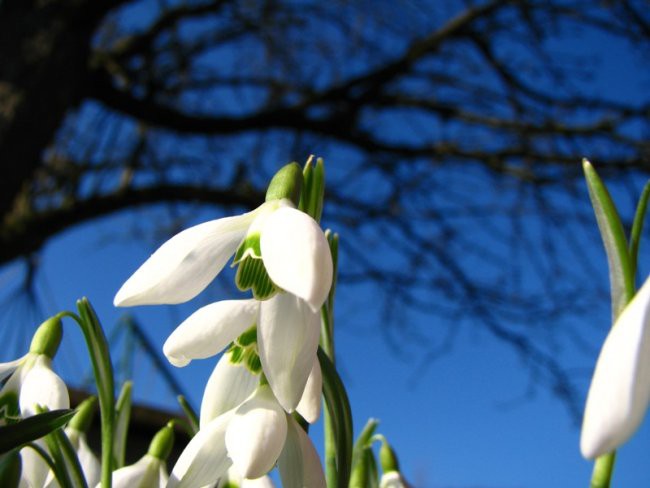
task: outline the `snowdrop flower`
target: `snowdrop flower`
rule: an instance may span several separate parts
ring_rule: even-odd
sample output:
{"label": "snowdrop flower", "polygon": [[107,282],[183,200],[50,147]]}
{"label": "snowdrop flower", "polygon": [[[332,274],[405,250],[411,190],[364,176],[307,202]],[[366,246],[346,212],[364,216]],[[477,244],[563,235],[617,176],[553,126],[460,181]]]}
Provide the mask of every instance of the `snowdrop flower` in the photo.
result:
{"label": "snowdrop flower", "polygon": [[382,474],[380,481],[379,488],[410,488],[410,486],[404,479],[401,474],[397,471],[391,471]]}
{"label": "snowdrop flower", "polygon": [[[115,296],[114,302],[115,306],[126,306],[152,304],[175,304],[187,301],[199,294],[221,271],[231,256],[236,255],[236,263],[240,263],[239,273],[246,258],[252,258],[253,262],[262,262],[268,276],[274,285],[304,300],[313,311],[317,311],[325,301],[331,285],[333,271],[330,250],[325,236],[317,222],[306,214],[294,208],[292,201],[287,198],[269,198],[275,181],[287,172],[303,178],[298,165],[287,165],[278,172],[271,183],[266,202],[253,211],[237,216],[218,219],[186,229],[163,244],[124,284]],[[259,267],[251,266],[248,271],[254,275],[262,272]],[[238,280],[249,281],[253,276],[238,276]],[[263,299],[275,290],[265,290]]]}
{"label": "snowdrop flower", "polygon": [[[294,485],[284,483],[288,487],[324,487],[324,477],[318,456],[310,440],[291,416],[286,414],[277,401],[268,385],[259,385],[244,402],[212,419],[203,410],[204,401],[201,414],[201,427],[180,456],[170,475],[169,488],[211,485],[225,476],[231,477],[234,472],[238,478],[253,480],[261,479],[277,462],[294,480],[299,479],[307,484]],[[323,484],[313,482],[322,480]],[[243,486],[249,486],[247,481]]]}
{"label": "snowdrop flower", "polygon": [[382,469],[382,476],[379,483],[379,488],[410,488],[410,485],[408,484],[399,470],[399,465],[396,454],[384,436],[378,435],[382,443],[379,454],[380,462]]}
{"label": "snowdrop flower", "polygon": [[57,350],[62,337],[62,327],[59,319],[53,318],[43,323],[37,330],[32,340],[29,352],[24,356],[14,361],[0,364],[0,381],[6,381],[0,390],[0,425],[20,416],[28,417],[36,414],[35,405],[45,406],[50,410],[69,408],[69,398],[66,384],[51,370],[51,361]]}
{"label": "snowdrop flower", "polygon": [[[166,468],[166,460],[174,443],[173,424],[170,422],[157,433],[150,445],[148,452],[134,464],[118,469],[112,473],[112,487],[117,488],[166,488],[168,481],[168,476]],[[97,484],[95,488],[101,488],[101,484]]]}
{"label": "snowdrop flower", "polygon": [[[97,400],[96,397],[89,397],[80,404],[75,415],[71,420],[65,430],[67,436],[76,452],[81,466],[84,477],[89,487],[93,487],[100,482],[101,474],[101,464],[94,452],[89,447],[86,437],[86,432],[90,426]],[[51,471],[45,484],[45,488],[56,488],[60,485]]]}
{"label": "snowdrop flower", "polygon": [[275,488],[271,479],[267,476],[263,476],[252,480],[241,477],[235,469],[231,468],[227,471],[227,475],[221,478],[215,488]]}
{"label": "snowdrop flower", "polygon": [[172,333],[163,346],[163,352],[171,363],[177,366],[184,366],[194,359],[201,359],[215,355],[252,326],[257,324],[257,346],[262,368],[277,399],[287,412],[293,411],[299,403],[316,359],[320,329],[320,316],[301,299],[289,293],[279,293],[268,300],[260,301],[253,299],[220,301],[201,308],[189,317]]}
{"label": "snowdrop flower", "polygon": [[633,299],[622,312],[605,340],[596,365],[587,399],[582,428],[580,447],[584,457],[591,459],[612,451],[629,439],[640,425],[647,410],[650,399],[650,276]]}

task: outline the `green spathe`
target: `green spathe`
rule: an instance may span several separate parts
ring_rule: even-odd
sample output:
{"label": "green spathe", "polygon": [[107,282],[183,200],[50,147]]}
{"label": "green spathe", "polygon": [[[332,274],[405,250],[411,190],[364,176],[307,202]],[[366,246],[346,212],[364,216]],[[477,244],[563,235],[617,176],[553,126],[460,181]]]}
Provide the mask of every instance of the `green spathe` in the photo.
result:
{"label": "green spathe", "polygon": [[265,200],[270,201],[284,199],[290,199],[296,206],[298,205],[303,184],[303,173],[299,164],[294,161],[281,168],[273,177],[268,187]]}
{"label": "green spathe", "polygon": [[399,466],[397,458],[395,453],[389,444],[384,437],[379,453],[379,458],[383,473],[387,473],[393,471],[399,471]]}
{"label": "green spathe", "polygon": [[63,333],[61,321],[58,317],[52,317],[41,324],[33,336],[29,351],[31,353],[45,355],[51,359],[54,357],[61,342]]}

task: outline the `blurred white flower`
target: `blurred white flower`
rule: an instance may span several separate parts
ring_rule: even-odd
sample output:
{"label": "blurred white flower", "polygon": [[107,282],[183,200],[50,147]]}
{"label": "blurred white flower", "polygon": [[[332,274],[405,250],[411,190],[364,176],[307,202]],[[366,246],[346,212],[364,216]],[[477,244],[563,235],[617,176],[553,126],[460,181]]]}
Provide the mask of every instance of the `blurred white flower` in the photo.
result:
{"label": "blurred white flower", "polygon": [[401,474],[397,471],[390,471],[383,474],[382,475],[379,486],[381,488],[410,488],[410,485],[406,482]]}
{"label": "blurred white flower", "polygon": [[[167,485],[168,477],[164,461],[148,453],[141,458],[134,464],[120,468],[112,473],[112,486],[115,488],[165,488]],[[96,484],[97,488],[101,488],[101,484]]]}
{"label": "blurred white flower", "polygon": [[650,403],[650,277],[619,316],[604,343],[597,362],[588,395],[584,414],[580,446],[584,458],[592,459],[612,451],[629,439],[641,424]]}

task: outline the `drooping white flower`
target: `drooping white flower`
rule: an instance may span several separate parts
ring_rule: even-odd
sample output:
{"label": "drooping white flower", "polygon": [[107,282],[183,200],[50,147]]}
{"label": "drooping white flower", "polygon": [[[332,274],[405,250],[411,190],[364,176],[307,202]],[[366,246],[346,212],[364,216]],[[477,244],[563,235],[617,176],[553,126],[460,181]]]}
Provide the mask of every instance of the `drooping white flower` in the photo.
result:
{"label": "drooping white flower", "polygon": [[294,208],[289,199],[267,201],[253,211],[237,216],[218,219],[194,226],[176,235],[162,245],[124,284],[115,296],[114,302],[115,306],[127,306],[151,304],[175,304],[185,302],[196,296],[214,279],[247,236],[258,235],[262,260],[270,278],[277,286],[305,300],[314,311],[320,308],[328,294],[332,279],[332,261],[327,241],[317,222],[306,214]]}
{"label": "drooping white flower", "polygon": [[276,397],[286,411],[291,412],[296,408],[302,396],[316,357],[320,328],[320,317],[303,300],[289,293],[279,293],[266,301],[248,300],[230,300],[213,303],[199,309],[189,317],[172,333],[163,346],[163,352],[171,363],[177,366],[184,366],[194,359],[206,358],[216,354],[253,325],[257,323],[257,336],[258,350],[263,370]]}
{"label": "drooping white flower", "polygon": [[252,396],[235,410],[233,417],[230,421],[225,436],[226,448],[235,468],[242,477],[252,479],[261,477],[271,470],[281,453],[286,440],[287,430],[286,414],[275,398],[268,385],[261,385]]}
{"label": "drooping white flower", "polygon": [[215,488],[276,488],[269,476],[264,476],[254,479],[247,479],[242,477],[232,466],[227,472],[226,476],[221,478]]}
{"label": "drooping white flower", "polygon": [[[167,485],[168,477],[164,461],[150,454],[146,454],[134,464],[118,469],[112,473],[112,486],[115,488],[165,488]],[[97,488],[101,488],[101,484],[96,484]]]}
{"label": "drooping white flower", "polygon": [[283,488],[326,488],[326,482],[319,456],[309,437],[296,421],[292,417],[288,415],[287,420],[288,427],[287,432],[287,437],[278,463],[281,479],[282,477]]}
{"label": "drooping white flower", "polygon": [[379,485],[380,488],[410,488],[410,486],[403,477],[400,472],[396,471],[388,471],[390,472],[383,473]]}
{"label": "drooping white flower", "polygon": [[[192,439],[180,456],[170,475],[169,488],[211,485],[225,477],[242,480],[240,487],[260,486],[266,488],[271,481],[263,477],[277,463],[290,471],[295,479],[305,480],[305,487],[324,487],[324,477],[318,456],[310,440],[291,416],[286,414],[267,384],[260,386],[240,405],[211,419],[207,413],[202,411],[200,430]],[[300,470],[299,476],[292,472],[295,468]],[[294,466],[295,462],[301,463],[299,469]],[[299,454],[287,456],[286,452]]]}
{"label": "drooping white flower", "polygon": [[587,399],[583,421],[580,446],[583,457],[591,459],[612,451],[629,439],[641,424],[650,403],[650,276],[633,299],[622,312],[611,330],[602,347],[595,369]]}

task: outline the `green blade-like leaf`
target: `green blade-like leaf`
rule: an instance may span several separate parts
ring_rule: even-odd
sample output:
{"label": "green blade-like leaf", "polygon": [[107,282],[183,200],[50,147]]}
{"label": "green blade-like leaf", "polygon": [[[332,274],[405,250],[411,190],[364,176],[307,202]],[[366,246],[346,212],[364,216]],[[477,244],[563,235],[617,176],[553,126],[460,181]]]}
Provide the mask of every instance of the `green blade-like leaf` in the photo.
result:
{"label": "green blade-like leaf", "polygon": [[7,488],[18,488],[20,484],[22,465],[21,457],[18,450],[14,450],[7,453],[0,455],[0,486]]}
{"label": "green blade-like leaf", "polygon": [[590,197],[606,252],[608,261],[612,304],[612,324],[635,294],[634,276],[624,230],[619,215],[607,189],[591,164],[586,159],[582,162]]}
{"label": "green blade-like leaf", "polygon": [[318,357],[321,368],[323,380],[323,392],[326,407],[331,419],[336,443],[336,480],[328,480],[328,486],[335,486],[339,488],[347,487],[350,478],[352,455],[352,419],[350,406],[346,391],[339,376],[327,354],[319,346]]}
{"label": "green blade-like leaf", "polygon": [[632,272],[636,277],[637,267],[638,251],[646,214],[647,212],[648,200],[650,196],[650,181],[645,185],[638,203],[630,236],[629,254],[631,263]]}
{"label": "green blade-like leaf", "polygon": [[97,388],[100,407],[102,450],[102,471],[101,480],[102,488],[110,488],[112,484],[113,444],[115,415],[114,388],[114,379],[108,344],[102,327],[88,299],[84,297],[76,302],[81,318],[80,324],[90,356]]}
{"label": "green blade-like leaf", "polygon": [[127,441],[128,428],[130,420],[132,401],[132,381],[126,381],[123,385],[116,404],[115,423],[115,429],[113,449],[113,453],[115,464],[114,469],[118,469],[124,466]]}
{"label": "green blade-like leaf", "polygon": [[75,410],[67,409],[61,409],[35,415],[12,424],[6,425],[0,427],[0,454],[5,453],[15,448],[38,439],[48,434],[58,428],[66,424],[75,415]]}

